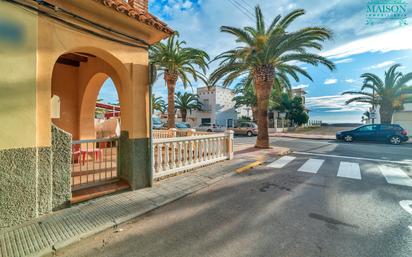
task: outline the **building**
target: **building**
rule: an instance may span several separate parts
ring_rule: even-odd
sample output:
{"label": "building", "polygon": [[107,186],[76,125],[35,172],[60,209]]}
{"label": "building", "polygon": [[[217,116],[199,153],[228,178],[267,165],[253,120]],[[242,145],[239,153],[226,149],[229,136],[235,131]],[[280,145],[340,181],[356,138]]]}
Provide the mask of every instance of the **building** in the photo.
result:
{"label": "building", "polygon": [[292,89],[292,97],[296,97],[297,96],[302,98],[302,104],[305,105],[306,103],[306,97],[307,93],[304,88],[296,88]]}
{"label": "building", "polygon": [[[74,168],[83,164],[78,156],[85,156],[86,161],[106,157],[97,155],[109,148],[114,151],[115,176],[125,181],[132,190],[149,186],[151,173],[150,114],[148,47],[174,33],[165,23],[148,12],[148,0],[43,0],[21,0],[17,1],[0,1],[0,48],[1,53],[0,66],[1,118],[0,134],[0,228],[11,226],[66,206],[72,199],[74,192]],[[95,117],[95,105],[99,91],[104,81],[110,77],[114,81],[119,97],[122,112],[121,139],[103,145],[96,142]],[[94,179],[89,182],[89,176],[94,176],[94,170],[87,170],[87,181],[81,186],[95,186]],[[75,145],[74,141],[87,143]]]}
{"label": "building", "polygon": [[235,103],[232,98],[236,95],[230,89],[217,86],[211,87],[201,87],[197,89],[197,94],[202,105],[202,111],[195,111],[191,116],[196,118],[196,125],[205,124],[215,124],[219,126],[228,127],[233,127],[235,123],[238,118],[238,115],[241,111],[235,108]]}
{"label": "building", "polygon": [[392,119],[392,123],[401,125],[404,129],[406,129],[409,133],[410,135],[412,132],[412,103],[405,103],[402,111],[397,111],[393,114]]}

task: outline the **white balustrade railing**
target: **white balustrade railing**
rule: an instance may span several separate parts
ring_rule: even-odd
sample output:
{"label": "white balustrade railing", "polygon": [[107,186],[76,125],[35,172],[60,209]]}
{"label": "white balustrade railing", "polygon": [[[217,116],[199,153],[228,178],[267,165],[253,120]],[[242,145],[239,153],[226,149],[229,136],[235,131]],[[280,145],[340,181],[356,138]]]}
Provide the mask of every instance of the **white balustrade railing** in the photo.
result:
{"label": "white balustrade railing", "polygon": [[193,129],[184,130],[170,129],[168,130],[153,130],[153,138],[156,139],[168,138],[181,137],[201,136],[205,135],[209,135],[212,133],[208,132],[197,131]]}
{"label": "white balustrade railing", "polygon": [[226,131],[228,132],[217,134],[213,134],[185,137],[155,138],[153,141],[152,153],[153,159],[153,178],[156,179],[169,175],[193,169],[202,166],[214,163],[220,161],[233,158],[233,131]]}

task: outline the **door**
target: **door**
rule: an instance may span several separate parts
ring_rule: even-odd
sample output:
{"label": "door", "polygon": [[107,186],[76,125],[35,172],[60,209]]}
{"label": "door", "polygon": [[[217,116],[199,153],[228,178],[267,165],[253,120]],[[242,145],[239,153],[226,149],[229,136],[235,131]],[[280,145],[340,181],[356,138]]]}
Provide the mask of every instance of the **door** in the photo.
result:
{"label": "door", "polygon": [[233,126],[233,119],[228,119],[227,122],[227,128],[232,128]]}
{"label": "door", "polygon": [[372,124],[373,125],[368,125],[358,128],[354,134],[354,138],[358,140],[368,141],[372,141],[377,139],[377,135],[378,125]]}

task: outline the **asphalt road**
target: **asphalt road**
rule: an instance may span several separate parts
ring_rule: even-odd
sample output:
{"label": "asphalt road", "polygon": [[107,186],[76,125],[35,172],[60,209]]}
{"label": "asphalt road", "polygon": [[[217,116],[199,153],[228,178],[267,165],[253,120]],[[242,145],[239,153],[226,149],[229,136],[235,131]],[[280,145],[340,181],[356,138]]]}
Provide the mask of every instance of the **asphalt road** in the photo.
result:
{"label": "asphalt road", "polygon": [[[408,145],[394,146],[358,143],[354,144],[306,140],[272,139],[273,144],[290,147],[301,152],[274,159],[268,159],[262,166],[234,175],[192,195],[158,209],[121,227],[121,232],[107,231],[68,248],[56,256],[203,256],[230,256],[347,257],[412,257],[412,164],[412,147]],[[249,138],[240,138],[235,141],[240,144],[248,142]]]}
{"label": "asphalt road", "polygon": [[[358,157],[397,161],[412,161],[412,143],[406,143],[396,146],[385,143],[359,142],[348,143],[334,140],[311,140],[287,138],[271,137],[270,142],[272,146],[276,146],[287,147],[294,151],[337,155]],[[235,137],[235,144],[255,144],[256,138],[254,137]]]}

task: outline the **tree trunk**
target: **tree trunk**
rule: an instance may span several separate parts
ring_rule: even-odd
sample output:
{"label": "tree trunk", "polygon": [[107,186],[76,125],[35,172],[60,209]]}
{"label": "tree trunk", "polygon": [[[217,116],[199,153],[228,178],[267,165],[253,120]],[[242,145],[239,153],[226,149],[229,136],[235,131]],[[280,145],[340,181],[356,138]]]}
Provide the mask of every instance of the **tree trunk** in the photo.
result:
{"label": "tree trunk", "polygon": [[274,68],[270,65],[263,65],[258,67],[253,70],[253,80],[256,94],[257,98],[257,116],[258,130],[258,134],[255,147],[258,148],[270,148],[269,142],[268,127],[268,113],[269,99],[272,88],[274,81]]}
{"label": "tree trunk", "polygon": [[380,120],[382,124],[391,124],[392,122],[392,117],[394,110],[392,106],[392,103],[382,103],[382,106],[381,104],[379,112],[380,114]]}
{"label": "tree trunk", "polygon": [[177,78],[177,74],[169,72],[170,71],[165,71],[164,76],[165,81],[166,81],[168,92],[168,117],[167,128],[169,129],[171,128],[175,128],[175,89]]}
{"label": "tree trunk", "polygon": [[258,107],[256,106],[252,106],[252,121],[255,122],[257,121]]}
{"label": "tree trunk", "polygon": [[183,109],[181,111],[182,118],[182,122],[186,122],[187,112],[187,110]]}

